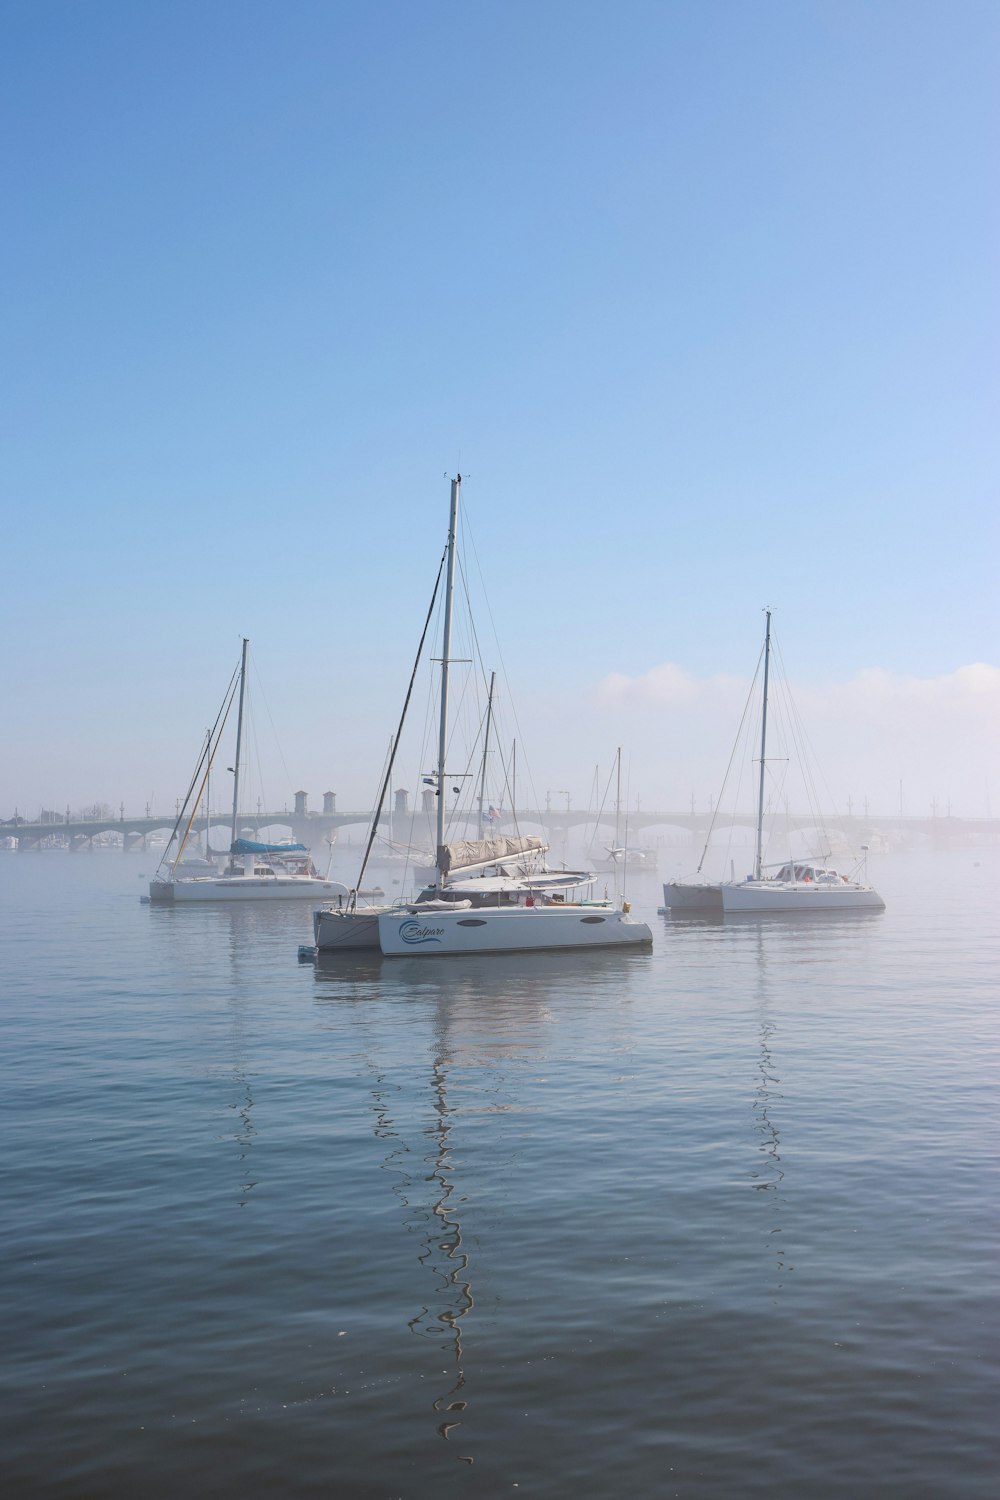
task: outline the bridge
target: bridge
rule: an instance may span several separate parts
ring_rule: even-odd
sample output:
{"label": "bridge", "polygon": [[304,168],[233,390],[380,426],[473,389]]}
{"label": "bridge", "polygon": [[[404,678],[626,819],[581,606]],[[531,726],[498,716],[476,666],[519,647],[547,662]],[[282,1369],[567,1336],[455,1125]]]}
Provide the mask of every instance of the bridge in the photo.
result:
{"label": "bridge", "polygon": [[[842,833],[855,848],[875,837],[894,838],[905,843],[928,842],[937,847],[994,845],[1000,843],[1000,819],[970,819],[951,816],[911,817],[850,814],[818,819],[813,813],[777,813],[781,826],[790,831],[818,828]],[[169,835],[177,818],[161,814],[131,817],[121,809],[119,815],[92,819],[63,818],[32,822],[17,818],[0,823],[0,837],[14,837],[20,850],[57,843],[76,849],[85,847],[103,835],[115,835],[125,850],[146,847],[151,836]],[[239,833],[255,837],[261,832],[301,842],[315,850],[349,828],[369,828],[373,810],[300,813],[285,811],[263,812],[240,820]],[[695,844],[704,840],[714,819],[715,830],[755,827],[755,816],[691,810],[627,812],[629,842],[638,843],[638,835],[654,828],[687,833]],[[544,808],[506,813],[489,827],[495,831],[512,831],[518,826],[542,827],[551,838],[598,826],[607,838],[615,833],[614,811],[597,816],[590,810]],[[433,811],[394,814],[393,823],[396,837],[432,847],[434,840]],[[220,853],[229,847],[229,820],[218,814],[210,820]],[[192,833],[203,833],[208,820],[200,813],[191,822]],[[380,822],[382,832],[388,835],[389,813],[383,812]],[[474,817],[468,818],[468,828],[474,837]]]}

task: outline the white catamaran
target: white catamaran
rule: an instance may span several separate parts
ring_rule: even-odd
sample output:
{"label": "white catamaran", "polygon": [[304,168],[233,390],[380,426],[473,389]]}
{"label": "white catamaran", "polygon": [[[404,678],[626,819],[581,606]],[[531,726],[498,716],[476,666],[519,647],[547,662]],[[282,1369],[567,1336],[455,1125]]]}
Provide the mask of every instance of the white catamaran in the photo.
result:
{"label": "white catamaran", "polygon": [[[234,673],[213,728],[208,735],[169,841],[149,887],[149,901],[157,903],[193,903],[227,901],[328,900],[348,893],[344,885],[318,877],[306,846],[292,842],[273,844],[238,837],[240,777],[246,692],[248,639],[243,639],[239,673]],[[200,800],[208,785],[212,767],[238,686],[238,703],[230,845],[227,864],[221,866],[212,858],[206,829],[206,857],[185,861],[184,856]]]}
{"label": "white catamaran", "polygon": [[447,770],[449,690],[456,541],[461,480],[460,474],[451,483],[449,529],[445,560],[445,585],[437,767],[437,843],[435,884],[410,906],[382,911],[377,916],[380,947],[387,956],[427,956],[469,953],[488,953],[652,944],[650,927],[631,918],[626,902],[615,908],[609,903],[573,899],[594,884],[590,872],[549,871],[544,864],[545,845],[540,838],[513,836],[446,843],[446,788],[452,778]]}

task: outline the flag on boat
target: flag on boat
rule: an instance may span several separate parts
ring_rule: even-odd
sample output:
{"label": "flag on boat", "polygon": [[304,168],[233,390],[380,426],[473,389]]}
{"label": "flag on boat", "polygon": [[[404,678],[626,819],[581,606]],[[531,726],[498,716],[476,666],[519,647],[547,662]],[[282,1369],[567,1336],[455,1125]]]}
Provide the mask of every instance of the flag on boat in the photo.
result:
{"label": "flag on boat", "polygon": [[486,816],[489,821],[494,821],[500,818],[501,815],[498,809],[491,805],[490,804]]}

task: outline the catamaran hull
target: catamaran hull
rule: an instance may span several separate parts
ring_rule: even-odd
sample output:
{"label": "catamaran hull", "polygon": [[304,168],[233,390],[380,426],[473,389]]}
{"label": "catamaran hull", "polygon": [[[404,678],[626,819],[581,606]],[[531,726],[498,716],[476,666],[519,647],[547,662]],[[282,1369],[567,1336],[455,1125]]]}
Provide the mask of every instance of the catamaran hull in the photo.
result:
{"label": "catamaran hull", "polygon": [[320,952],[328,952],[344,950],[379,950],[378,911],[345,911],[320,909],[313,913],[314,936],[316,949]]}
{"label": "catamaran hull", "polygon": [[673,911],[710,912],[722,912],[723,906],[721,886],[704,883],[694,883],[688,884],[669,882],[663,885],[663,903]]}
{"label": "catamaran hull", "polygon": [[232,879],[218,878],[165,881],[151,881],[149,889],[150,901],[159,904],[188,904],[212,902],[285,901],[293,900],[328,901],[347,894],[346,887],[339,883],[305,878],[272,878],[237,877]]}
{"label": "catamaran hull", "polygon": [[885,903],[876,891],[869,887],[828,885],[809,883],[775,883],[749,881],[742,884],[723,884],[721,888],[722,906],[725,913],[802,913],[816,916],[827,912],[862,911],[880,911],[885,909]]}
{"label": "catamaran hull", "polygon": [[534,906],[492,910],[482,909],[419,915],[395,911],[381,914],[378,919],[380,947],[386,956],[426,956],[648,945],[653,941],[649,926],[619,911],[597,912],[583,908]]}

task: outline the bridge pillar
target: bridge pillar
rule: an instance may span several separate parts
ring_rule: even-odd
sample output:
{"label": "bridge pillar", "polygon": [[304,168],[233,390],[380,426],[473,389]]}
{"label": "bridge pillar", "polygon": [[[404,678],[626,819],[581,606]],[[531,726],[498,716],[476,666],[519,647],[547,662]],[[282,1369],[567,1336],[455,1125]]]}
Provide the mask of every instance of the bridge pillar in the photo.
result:
{"label": "bridge pillar", "polygon": [[294,813],[295,818],[305,818],[307,815],[307,804],[308,792],[301,790],[294,793],[295,802]]}

